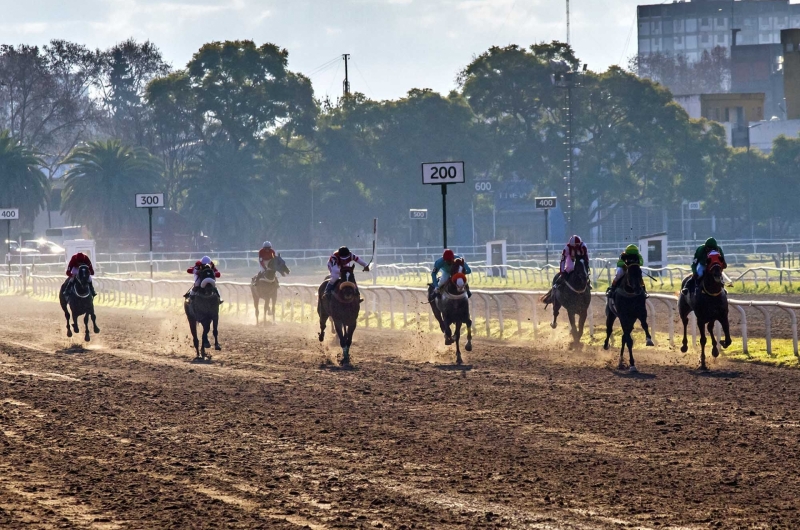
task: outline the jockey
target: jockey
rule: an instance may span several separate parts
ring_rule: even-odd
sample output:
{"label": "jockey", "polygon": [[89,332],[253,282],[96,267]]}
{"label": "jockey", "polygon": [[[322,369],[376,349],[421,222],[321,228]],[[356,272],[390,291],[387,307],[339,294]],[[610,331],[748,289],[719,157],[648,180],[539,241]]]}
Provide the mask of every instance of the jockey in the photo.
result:
{"label": "jockey", "polygon": [[[462,256],[455,255],[453,251],[449,249],[445,249],[441,258],[436,260],[433,266],[432,273],[432,281],[433,289],[429,297],[429,301],[433,301],[439,293],[442,286],[444,286],[451,276],[451,268],[456,260],[460,260],[463,264],[465,274],[471,274],[471,270]],[[472,297],[467,284],[466,288],[468,297]],[[441,276],[437,278],[437,273],[441,270]]]}
{"label": "jockey", "polygon": [[93,285],[92,280],[94,273],[92,262],[88,256],[80,252],[72,256],[67,266],[66,274],[69,278],[68,282],[65,285],[65,294],[78,272],[78,268],[82,265],[87,265],[90,274],[89,279],[89,287],[92,297],[97,296]]}
{"label": "jockey", "polygon": [[364,272],[369,272],[369,266],[364,260],[352,253],[346,246],[342,246],[332,254],[327,263],[327,266],[330,273],[330,278],[326,287],[323,297],[329,297],[340,277],[341,270],[346,267],[354,268],[356,264],[362,266]]}
{"label": "jockey", "polygon": [[[215,278],[220,278],[221,274],[217,269],[211,258],[207,256],[204,256],[191,267],[187,269],[187,273],[193,274],[194,284],[190,291],[183,296],[187,298],[193,297],[200,288],[201,280],[199,276],[199,273],[205,265],[210,265],[214,273]],[[221,299],[219,303],[223,303]]]}
{"label": "jockey", "polygon": [[272,259],[276,257],[276,253],[272,246],[271,242],[265,241],[261,249],[259,250],[258,255],[259,265],[261,270],[260,273],[262,275],[266,273],[268,264]]}
{"label": "jockey", "polygon": [[713,237],[709,237],[705,243],[697,248],[691,268],[695,279],[699,279],[703,277],[704,272],[708,262],[708,256],[710,252],[715,251],[719,254],[723,265],[723,269],[727,268],[723,252]]}
{"label": "jockey", "polygon": [[573,235],[563,249],[560,264],[560,270],[554,279],[553,284],[558,285],[566,275],[569,275],[574,269],[575,264],[581,257],[585,261],[587,273],[589,272],[589,253],[586,245],[578,235]]}
{"label": "jockey", "polygon": [[636,264],[643,267],[643,258],[637,246],[633,244],[629,244],[626,248],[624,252],[620,255],[616,267],[616,274],[607,293],[609,297],[613,296],[619,281],[624,275],[629,265]]}

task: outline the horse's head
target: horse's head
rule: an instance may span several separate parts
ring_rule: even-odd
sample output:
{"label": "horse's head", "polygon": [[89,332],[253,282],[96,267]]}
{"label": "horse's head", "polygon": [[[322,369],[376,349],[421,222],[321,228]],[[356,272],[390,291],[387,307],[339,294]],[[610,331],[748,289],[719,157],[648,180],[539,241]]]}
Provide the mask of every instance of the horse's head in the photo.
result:
{"label": "horse's head", "polygon": [[625,290],[629,292],[637,292],[641,291],[643,283],[643,275],[641,267],[637,264],[629,264],[625,276]]}
{"label": "horse's head", "polygon": [[587,265],[585,259],[581,257],[576,262],[573,271],[572,276],[578,280],[576,283],[580,285],[588,282],[588,272]]}
{"label": "horse's head", "polygon": [[291,272],[282,257],[281,257],[279,253],[276,257],[271,260],[268,265],[268,269],[279,272],[282,277]]}
{"label": "horse's head", "polygon": [[84,286],[88,284],[90,277],[90,271],[88,266],[84,264],[78,267],[78,271],[76,277],[76,282],[82,286]]}
{"label": "horse's head", "polygon": [[216,278],[214,269],[208,264],[206,264],[200,269],[198,273],[198,277],[200,280],[200,287],[202,288],[215,287],[216,282]]}

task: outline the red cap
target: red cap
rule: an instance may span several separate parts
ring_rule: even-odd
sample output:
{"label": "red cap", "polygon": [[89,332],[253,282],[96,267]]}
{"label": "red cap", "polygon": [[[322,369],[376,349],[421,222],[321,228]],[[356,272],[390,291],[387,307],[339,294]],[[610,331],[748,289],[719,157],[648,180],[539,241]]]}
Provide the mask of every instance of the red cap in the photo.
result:
{"label": "red cap", "polygon": [[455,258],[454,252],[453,251],[449,249],[445,249],[442,256],[445,261],[448,262],[452,262]]}

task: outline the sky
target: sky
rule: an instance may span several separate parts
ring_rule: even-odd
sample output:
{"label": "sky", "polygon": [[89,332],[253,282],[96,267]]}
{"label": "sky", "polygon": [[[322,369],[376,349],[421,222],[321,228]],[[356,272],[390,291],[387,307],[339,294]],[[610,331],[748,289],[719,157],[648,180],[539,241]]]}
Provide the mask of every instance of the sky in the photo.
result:
{"label": "sky", "polygon": [[[0,44],[43,44],[55,38],[80,42],[92,48],[106,48],[130,37],[155,43],[175,68],[183,67],[203,43],[220,40],[250,39],[259,44],[269,41],[289,51],[289,69],[311,76],[317,98],[341,95],[344,65],[338,58],[343,53],[351,54],[350,79],[352,91],[362,92],[372,99],[396,99],[414,88],[429,88],[444,93],[456,88],[456,76],[472,59],[494,45],[518,44],[522,46],[566,38],[565,0],[26,0],[0,0]],[[594,71],[601,71],[614,64],[627,65],[627,59],[636,52],[636,5],[643,0],[571,0],[571,41],[579,57]]]}

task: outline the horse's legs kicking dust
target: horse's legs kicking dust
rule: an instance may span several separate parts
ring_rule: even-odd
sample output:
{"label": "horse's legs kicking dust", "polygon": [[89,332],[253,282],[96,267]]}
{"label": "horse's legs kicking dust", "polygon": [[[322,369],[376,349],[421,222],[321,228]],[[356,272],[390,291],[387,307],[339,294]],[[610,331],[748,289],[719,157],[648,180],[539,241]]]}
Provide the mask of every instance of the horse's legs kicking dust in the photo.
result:
{"label": "horse's legs kicking dust", "polygon": [[559,314],[561,306],[556,294],[554,292],[553,299],[553,319],[551,323],[551,328],[555,329],[557,325],[557,318]]}
{"label": "horse's legs kicking dust", "polygon": [[93,310],[92,309],[91,316],[93,326],[93,330],[95,334],[99,333],[100,331],[99,327],[96,324],[96,316]]}
{"label": "horse's legs kicking dust", "polygon": [[606,312],[606,337],[604,343],[604,349],[607,350],[609,349],[609,341],[613,331],[613,325],[616,319],[616,315],[609,309],[607,307]]}
{"label": "horse's legs kicking dust", "polygon": [[700,364],[700,370],[707,371],[708,369],[706,363],[705,352],[705,348],[707,341],[706,333],[705,328],[705,323],[698,320],[697,324],[700,334],[700,343],[701,347]]}
{"label": "horse's legs kicking dust", "polygon": [[470,351],[472,351],[472,341],[471,343],[472,337],[471,331],[472,323],[472,319],[468,320],[466,324],[467,330],[467,342],[465,346],[465,350],[469,352]]}
{"label": "horse's legs kicking dust", "polygon": [[707,322],[706,328],[707,328],[712,345],[712,356],[715,358],[719,356],[719,351],[717,346],[717,342],[716,338],[714,334],[714,325],[715,321],[714,320]]}
{"label": "horse's legs kicking dust", "polygon": [[84,321],[85,335],[84,340],[87,342],[91,341],[90,340],[89,325],[89,320],[90,316],[88,312],[84,314]]}
{"label": "horse's legs kicking dust", "polygon": [[460,333],[462,324],[461,321],[455,322],[455,330],[454,339],[456,346],[456,364],[459,365],[463,364],[460,348]]}
{"label": "horse's legs kicking dust", "polygon": [[652,347],[654,344],[651,335],[649,331],[649,327],[647,323],[647,314],[645,310],[644,315],[639,319],[641,326],[645,333],[646,337],[646,346]]}
{"label": "horse's legs kicking dust", "polygon": [[219,320],[218,316],[215,316],[212,321],[213,331],[214,341],[215,339],[214,346],[215,350],[220,351],[221,347],[218,341],[218,320]]}

